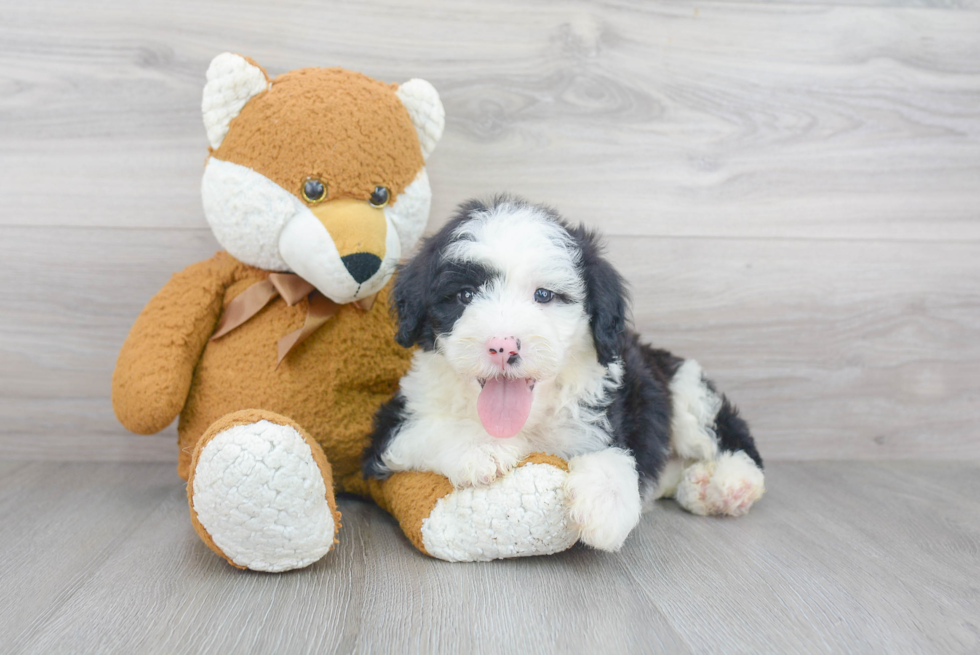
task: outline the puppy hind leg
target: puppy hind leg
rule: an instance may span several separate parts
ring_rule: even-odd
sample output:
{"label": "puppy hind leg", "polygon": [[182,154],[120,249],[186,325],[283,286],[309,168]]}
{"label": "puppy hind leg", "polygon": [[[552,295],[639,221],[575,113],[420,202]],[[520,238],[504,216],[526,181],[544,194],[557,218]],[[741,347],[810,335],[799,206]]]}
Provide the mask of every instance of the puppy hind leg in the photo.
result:
{"label": "puppy hind leg", "polygon": [[642,509],[644,513],[652,511],[656,500],[663,498],[674,498],[678,486],[682,480],[687,463],[682,459],[673,456],[665,464],[655,479],[648,477],[641,482],[641,491]]}
{"label": "puppy hind leg", "polygon": [[690,463],[684,469],[673,496],[680,505],[692,513],[703,515],[741,516],[748,512],[751,507],[765,493],[765,484],[762,462],[746,424],[728,400],[722,397],[723,405],[715,419],[715,430],[719,445],[719,453],[714,457]]}
{"label": "puppy hind leg", "polygon": [[[741,516],[765,493],[762,461],[746,423],[725,396],[716,392],[712,383],[705,378],[697,362],[687,359],[671,379],[672,405],[671,446],[675,456],[668,470],[672,473],[670,483],[661,484],[657,495],[665,497],[673,496],[682,507],[695,514]],[[677,468],[683,470],[677,479]]]}

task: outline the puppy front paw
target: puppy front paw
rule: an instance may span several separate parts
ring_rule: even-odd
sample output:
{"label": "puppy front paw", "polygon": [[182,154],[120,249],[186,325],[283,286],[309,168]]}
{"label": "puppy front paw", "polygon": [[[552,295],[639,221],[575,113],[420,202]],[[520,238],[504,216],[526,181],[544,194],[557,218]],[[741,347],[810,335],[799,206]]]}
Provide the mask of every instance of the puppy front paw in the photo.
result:
{"label": "puppy front paw", "polygon": [[619,550],[630,532],[638,523],[641,513],[641,502],[635,461],[631,455],[621,449],[611,448],[573,458],[568,462],[569,473],[564,486],[570,521],[579,529],[581,541],[597,549],[614,552]]}
{"label": "puppy front paw", "polygon": [[506,449],[502,449],[487,445],[483,445],[467,451],[455,464],[455,470],[448,472],[447,476],[456,488],[491,485],[498,477],[510,471],[518,462],[517,456]]}

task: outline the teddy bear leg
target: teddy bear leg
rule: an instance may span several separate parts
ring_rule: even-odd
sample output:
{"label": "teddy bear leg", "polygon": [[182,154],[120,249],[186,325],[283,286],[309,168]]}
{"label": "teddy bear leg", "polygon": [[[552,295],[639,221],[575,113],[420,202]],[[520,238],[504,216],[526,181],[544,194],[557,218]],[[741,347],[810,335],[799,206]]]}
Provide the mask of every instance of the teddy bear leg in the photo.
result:
{"label": "teddy bear leg", "polygon": [[443,476],[426,472],[398,472],[383,481],[370,480],[370,492],[376,501],[396,518],[409,540],[423,553],[447,561],[486,561],[505,558],[550,554],[566,550],[578,540],[579,532],[569,521],[563,486],[568,475],[568,465],[558,457],[540,454],[530,456],[509,473],[488,486],[457,489]]}
{"label": "teddy bear leg", "polygon": [[212,550],[238,568],[276,572],[305,567],[323,557],[333,546],[341,522],[334,496],[331,468],[321,448],[299,425],[275,413],[259,410],[245,410],[226,415],[212,424],[195,446],[187,490],[192,523],[199,536]]}

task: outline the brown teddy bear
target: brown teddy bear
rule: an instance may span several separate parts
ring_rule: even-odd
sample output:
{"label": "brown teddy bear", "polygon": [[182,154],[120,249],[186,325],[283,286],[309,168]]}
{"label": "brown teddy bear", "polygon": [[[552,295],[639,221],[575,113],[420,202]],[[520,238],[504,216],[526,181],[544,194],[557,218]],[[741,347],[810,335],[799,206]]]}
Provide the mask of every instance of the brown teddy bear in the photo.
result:
{"label": "brown teddy bear", "polygon": [[383,482],[363,480],[359,463],[375,411],[392,395],[412,356],[394,342],[395,325],[388,310],[388,285],[400,258],[414,247],[427,222],[432,197],[424,163],[442,135],[445,114],[436,90],[422,79],[393,86],[336,67],[295,70],[270,80],[260,65],[228,52],[215,58],[209,67],[202,106],[210,147],[202,185],[205,216],[224,251],[175,275],[142,311],[121,350],[113,378],[113,406],[120,421],[131,431],[147,434],[162,430],[179,415],[179,475],[186,480],[192,523],[205,544],[237,567],[274,572],[307,566],[329,552],[341,523],[334,496],[338,490],[369,496],[394,515],[413,544],[425,553],[447,560],[480,560],[555,552],[569,547],[579,536],[567,521],[562,486],[567,470],[562,460],[538,454],[488,488],[457,490],[442,476],[420,472],[400,473]]}

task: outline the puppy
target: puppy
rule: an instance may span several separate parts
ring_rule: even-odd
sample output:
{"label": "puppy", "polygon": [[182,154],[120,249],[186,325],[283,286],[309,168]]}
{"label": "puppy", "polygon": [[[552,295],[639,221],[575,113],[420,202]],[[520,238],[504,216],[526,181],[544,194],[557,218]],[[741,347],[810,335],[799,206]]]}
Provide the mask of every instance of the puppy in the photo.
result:
{"label": "puppy", "polygon": [[742,515],[764,492],[762,462],[748,428],[733,405],[704,377],[697,363],[645,345],[627,326],[628,299],[621,277],[604,257],[597,234],[582,227],[571,227],[553,210],[503,195],[487,203],[472,201],[463,204],[445,227],[424,242],[418,255],[400,270],[392,296],[400,324],[396,339],[403,347],[420,346],[396,396],[380,409],[363,463],[364,476],[382,478],[400,470],[429,470],[445,475],[457,487],[488,485],[533,452],[547,452],[569,460],[569,473],[565,485],[569,516],[588,545],[616,551],[654,498],[670,496],[696,514]]}

